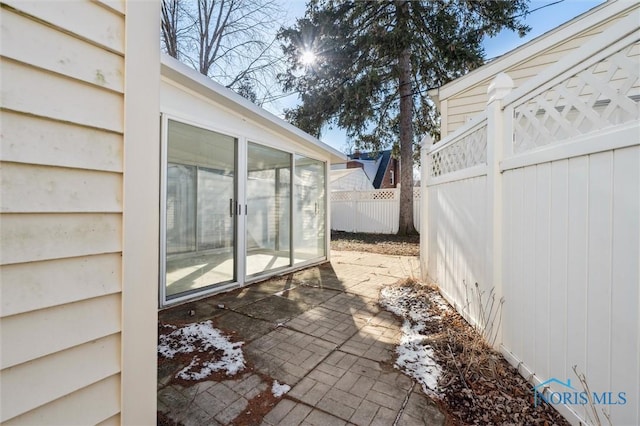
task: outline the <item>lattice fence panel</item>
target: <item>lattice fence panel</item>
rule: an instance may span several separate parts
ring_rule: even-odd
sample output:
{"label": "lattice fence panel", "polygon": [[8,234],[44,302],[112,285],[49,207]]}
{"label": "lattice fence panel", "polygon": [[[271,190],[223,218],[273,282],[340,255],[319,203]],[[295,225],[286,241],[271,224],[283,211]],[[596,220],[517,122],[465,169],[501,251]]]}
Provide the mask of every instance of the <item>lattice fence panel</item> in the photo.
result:
{"label": "lattice fence panel", "polygon": [[514,136],[513,148],[515,153],[523,152],[607,127],[640,119],[640,42],[635,42],[605,59],[578,73],[514,108]]}
{"label": "lattice fence panel", "polygon": [[487,129],[485,120],[483,125],[472,132],[468,134],[439,151],[431,155],[431,176],[435,177],[447,174],[456,171],[461,170],[481,164],[486,164],[487,146]]}
{"label": "lattice fence panel", "polygon": [[359,198],[360,201],[367,200],[392,200],[396,199],[396,193],[400,191],[393,189],[386,190],[382,189],[381,190],[369,191],[364,191],[358,192]]}
{"label": "lattice fence panel", "polygon": [[357,194],[356,192],[352,191],[332,191],[330,196],[332,201],[350,201],[355,199]]}

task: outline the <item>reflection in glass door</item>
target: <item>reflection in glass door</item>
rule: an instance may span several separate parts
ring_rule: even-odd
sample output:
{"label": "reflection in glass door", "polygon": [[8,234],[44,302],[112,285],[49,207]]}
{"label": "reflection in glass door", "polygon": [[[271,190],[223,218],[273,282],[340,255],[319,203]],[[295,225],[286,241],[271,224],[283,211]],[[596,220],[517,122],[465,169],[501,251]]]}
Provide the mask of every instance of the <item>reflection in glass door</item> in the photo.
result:
{"label": "reflection in glass door", "polygon": [[311,259],[315,259],[326,255],[325,214],[326,197],[325,188],[325,163],[317,160],[297,155],[295,163],[295,204],[294,249],[295,263],[303,262]]}
{"label": "reflection in glass door", "polygon": [[166,299],[174,298],[207,287],[235,281],[236,178],[235,165],[237,139],[228,136],[175,121],[169,120],[167,138],[167,160],[165,210],[165,273]]}
{"label": "reflection in glass door", "polygon": [[290,266],[291,181],[291,154],[253,143],[248,143],[247,150],[247,172],[245,212],[246,218],[246,275],[251,276],[282,267]]}

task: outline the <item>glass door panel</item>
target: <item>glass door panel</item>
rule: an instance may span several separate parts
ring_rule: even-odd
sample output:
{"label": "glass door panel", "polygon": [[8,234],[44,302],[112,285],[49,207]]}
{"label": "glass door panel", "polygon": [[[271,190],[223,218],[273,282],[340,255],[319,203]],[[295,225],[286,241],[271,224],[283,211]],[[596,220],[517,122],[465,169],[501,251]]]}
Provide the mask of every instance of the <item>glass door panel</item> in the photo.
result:
{"label": "glass door panel", "polygon": [[165,275],[166,295],[168,299],[209,287],[235,281],[236,176],[235,172],[237,139],[228,136],[175,121],[169,120],[167,138],[166,213],[166,242]]}
{"label": "glass door panel", "polygon": [[191,166],[169,163],[167,170],[166,223],[166,236],[167,254],[171,255],[195,250],[195,245],[196,189],[195,182],[196,168]]}
{"label": "glass door panel", "polygon": [[311,259],[315,259],[326,255],[325,214],[326,197],[325,190],[325,163],[317,160],[297,155],[295,163],[295,175],[294,179],[296,199],[294,205],[295,209],[294,240],[294,249],[295,263],[303,262]]}
{"label": "glass door panel", "polygon": [[199,167],[198,172],[198,250],[219,250],[232,251],[234,230],[233,211],[233,201],[225,203],[225,200],[234,200],[234,178],[218,170]]}
{"label": "glass door panel", "polygon": [[247,172],[245,212],[246,216],[246,276],[259,274],[269,270],[290,266],[290,238],[291,186],[291,155],[285,152],[248,142],[247,151]]}

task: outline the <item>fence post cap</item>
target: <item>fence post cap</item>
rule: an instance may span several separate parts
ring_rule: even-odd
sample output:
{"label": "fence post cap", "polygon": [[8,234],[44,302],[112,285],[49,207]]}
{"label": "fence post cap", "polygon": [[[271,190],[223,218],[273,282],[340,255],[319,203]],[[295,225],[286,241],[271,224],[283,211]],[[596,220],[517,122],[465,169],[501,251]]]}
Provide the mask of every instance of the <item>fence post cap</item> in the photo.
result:
{"label": "fence post cap", "polygon": [[433,146],[433,140],[430,134],[426,133],[428,134],[425,134],[421,141],[421,148],[424,149],[430,147],[432,144]]}
{"label": "fence post cap", "polygon": [[488,92],[488,103],[492,102],[499,99],[503,99],[511,90],[514,86],[513,80],[505,73],[501,72],[495,77],[488,87],[487,94]]}

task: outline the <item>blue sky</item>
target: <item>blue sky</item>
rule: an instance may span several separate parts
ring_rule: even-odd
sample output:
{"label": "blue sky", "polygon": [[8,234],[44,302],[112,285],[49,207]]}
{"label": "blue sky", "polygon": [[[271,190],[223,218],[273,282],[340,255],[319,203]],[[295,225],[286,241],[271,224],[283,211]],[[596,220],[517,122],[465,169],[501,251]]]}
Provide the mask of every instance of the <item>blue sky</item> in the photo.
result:
{"label": "blue sky", "polygon": [[[497,57],[562,24],[604,2],[604,0],[565,0],[555,4],[556,0],[531,0],[529,10],[533,12],[526,17],[525,21],[532,29],[525,37],[519,38],[517,34],[510,31],[504,31],[492,38],[486,38],[483,44],[487,59]],[[347,142],[345,132],[340,129],[326,129],[321,137],[324,142],[343,152]],[[281,0],[291,24],[296,18],[304,16],[305,4],[304,0]],[[291,106],[296,104],[296,97],[292,96],[282,101],[281,106]],[[550,5],[536,11],[532,10],[545,6]]]}

